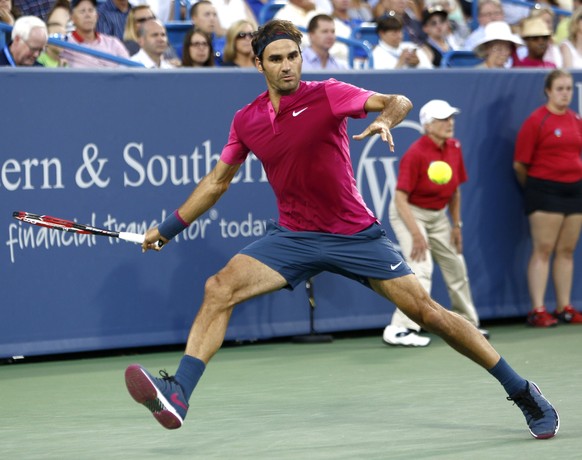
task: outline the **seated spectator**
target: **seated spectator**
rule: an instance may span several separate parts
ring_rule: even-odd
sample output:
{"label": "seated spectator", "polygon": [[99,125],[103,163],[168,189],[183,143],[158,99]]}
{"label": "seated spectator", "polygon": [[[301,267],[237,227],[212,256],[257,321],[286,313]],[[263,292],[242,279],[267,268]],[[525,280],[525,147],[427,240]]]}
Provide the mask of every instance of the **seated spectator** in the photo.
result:
{"label": "seated spectator", "polygon": [[516,4],[508,2],[502,2],[502,6],[504,13],[505,21],[513,28],[517,27],[518,29],[520,23],[529,16],[531,9],[535,7],[535,2],[530,0],[524,0],[531,2],[531,6],[527,6],[522,4]]}
{"label": "seated spectator", "polygon": [[326,12],[318,9],[314,0],[289,0],[285,6],[278,10],[274,17],[275,19],[286,20],[291,22],[297,26],[307,28],[309,22],[312,17],[318,14],[327,14]]}
{"label": "seated spectator", "polygon": [[[0,22],[13,26],[16,19],[18,15],[13,6],[11,0],[0,0]],[[6,43],[10,41],[10,32],[0,31],[0,48],[2,48]]]}
{"label": "seated spectator", "polygon": [[12,4],[12,0],[0,0],[0,22],[7,23],[5,24],[13,25],[18,15],[15,11]]}
{"label": "seated spectator", "polygon": [[369,22],[374,20],[372,9],[368,2],[365,0],[350,0],[349,3],[348,13],[350,21],[358,23],[365,22]]}
{"label": "seated spectator", "polygon": [[0,52],[0,66],[9,66],[14,67],[21,66],[25,67],[36,66],[43,66],[37,60],[47,44],[48,38],[48,32],[45,23],[39,18],[32,16],[21,16],[15,21],[11,35],[11,42],[6,45]]}
{"label": "seated spectator", "polygon": [[166,29],[163,23],[157,19],[151,19],[146,21],[138,27],[138,42],[141,49],[130,59],[142,64],[149,69],[170,69],[175,67],[162,56],[168,47],[168,41]]}
{"label": "seated spectator", "polygon": [[116,37],[120,40],[123,40],[125,26],[131,6],[128,0],[106,0],[100,3],[97,8],[98,14],[97,32]]}
{"label": "seated spectator", "polygon": [[46,23],[57,23],[64,27],[67,31],[70,24],[71,18],[71,4],[69,0],[56,0],[53,5],[52,9],[48,12]]}
{"label": "seated spectator", "polygon": [[582,0],[573,0],[571,9],[572,15],[568,16],[562,16],[559,20],[556,26],[554,35],[553,39],[556,44],[560,44],[570,36],[569,28],[571,21],[571,19],[576,10],[582,6]]}
{"label": "seated spectator", "polygon": [[[96,31],[96,27],[98,16],[96,8],[97,4],[97,0],[72,0],[71,4],[72,10],[71,19],[75,28],[73,32],[69,35],[68,40],[72,43],[123,58],[129,59],[129,53],[121,41],[115,37],[101,34]],[[67,61],[70,67],[78,68],[118,67],[119,64],[110,61],[67,49],[64,49],[60,56]]]}
{"label": "seated spectator", "polygon": [[442,56],[447,52],[459,49],[457,44],[450,35],[450,29],[448,21],[448,14],[440,5],[424,10],[422,22],[424,30],[427,36],[426,44],[433,54],[432,63],[434,67],[440,67]]}
{"label": "seated spectator", "polygon": [[457,49],[461,49],[466,39],[469,35],[471,31],[463,14],[459,3],[455,0],[429,0],[425,2],[425,8],[430,9],[440,7],[444,9],[447,13],[448,24],[449,28],[449,34],[457,45]]}
{"label": "seated spectator", "polygon": [[[332,0],[332,5],[333,9],[331,14],[329,15],[333,20],[335,24],[335,37],[350,38],[352,34],[352,27],[359,24],[362,22],[350,18],[349,12],[350,0]],[[336,40],[334,45],[330,51],[330,54],[337,60],[344,63],[346,67],[348,67],[349,49],[347,45]],[[357,56],[362,58],[367,57],[363,54]],[[356,48],[356,52],[360,52],[362,51]]]}
{"label": "seated spectator", "polygon": [[[553,62],[559,70],[564,64],[559,46],[555,44],[553,35],[554,35],[556,23],[556,15],[552,9],[549,6],[541,5],[532,10],[529,16],[531,18],[542,18],[552,33],[546,54],[544,56],[544,61]],[[517,51],[519,55],[520,50]],[[520,56],[521,57],[526,56],[524,55]]]}
{"label": "seated spectator", "polygon": [[185,36],[183,44],[182,57],[182,67],[215,67],[214,54],[212,46],[212,41],[210,35],[194,27],[192,27]]}
{"label": "seated spectator", "polygon": [[192,5],[190,12],[190,18],[196,29],[197,29],[211,36],[212,38],[212,46],[214,54],[215,65],[221,65],[223,52],[226,40],[225,37],[226,30],[222,28],[218,21],[218,17],[215,6],[208,0],[200,0]]}
{"label": "seated spectator", "polygon": [[339,62],[330,52],[336,40],[335,29],[335,23],[332,17],[324,14],[320,14],[313,17],[310,21],[307,29],[310,41],[310,45],[304,48],[302,52],[303,59],[302,70],[342,70],[347,68],[346,62]]}
{"label": "seated spectator", "polygon": [[139,5],[130,9],[125,26],[123,36],[123,42],[131,57],[138,52],[140,48],[138,41],[138,27],[150,19],[156,19],[156,17],[151,9],[148,5]]}
{"label": "seated spectator", "polygon": [[430,51],[411,42],[403,41],[403,24],[399,18],[392,16],[388,16],[378,20],[377,27],[377,32],[379,39],[378,45],[373,49],[374,67],[376,69],[429,68],[433,68],[431,61]]}
{"label": "seated spectator", "polygon": [[503,21],[494,21],[488,23],[484,28],[484,35],[476,44],[473,51],[476,55],[485,61],[477,66],[477,68],[505,68],[509,67],[509,61],[511,57],[515,52],[517,47],[523,45],[522,40],[511,32],[509,25]]}
{"label": "seated spectator", "polygon": [[573,14],[569,23],[569,34],[567,39],[560,44],[560,48],[563,58],[563,64],[564,68],[573,69],[582,69],[582,8],[578,8]]}
{"label": "seated spectator", "polygon": [[403,26],[404,40],[413,42],[417,44],[421,44],[425,42],[428,37],[423,29],[423,25],[420,19],[414,11],[409,6],[407,0],[380,0],[373,10],[375,20],[378,21],[381,17],[388,16],[394,16],[401,20]]}
{"label": "seated spectator", "polygon": [[527,54],[521,59],[516,51],[513,57],[513,67],[531,67],[556,68],[554,63],[544,60],[544,56],[550,44],[551,36],[551,31],[544,20],[539,17],[534,18],[529,18],[523,21],[520,36],[524,41],[527,48]]}
{"label": "seated spectator", "polygon": [[226,36],[226,42],[223,57],[223,66],[228,67],[255,67],[255,58],[252,47],[252,40],[255,30],[254,24],[246,20],[239,20],[232,25],[228,30]]}
{"label": "seated spectator", "polygon": [[251,9],[245,0],[211,0],[216,9],[216,10],[221,27],[228,30],[236,22],[240,20],[245,20],[251,24],[252,24],[254,30],[257,29],[258,22]]}
{"label": "seated spectator", "polygon": [[[130,2],[133,8],[139,5],[145,5],[149,6],[154,15],[158,18],[164,23],[178,19],[175,16],[174,0],[131,0]],[[180,18],[184,17],[187,12],[183,11]],[[190,0],[190,4],[192,4],[194,0]],[[185,4],[184,2],[181,2],[181,6]]]}
{"label": "seated spectator", "polygon": [[53,4],[53,0],[13,0],[13,11],[17,11],[18,13],[16,17],[17,18],[21,16],[34,16],[38,17],[44,21],[46,21],[48,14],[51,9]]}
{"label": "seated spectator", "polygon": [[504,21],[504,15],[500,0],[480,0],[478,4],[478,16],[477,18],[479,26],[466,38],[462,49],[469,50],[473,50],[484,36],[484,30],[486,25],[494,21]]}
{"label": "seated spectator", "polygon": [[[67,65],[67,61],[61,58],[63,48],[49,44],[46,47],[44,52],[39,56],[38,61],[44,66],[49,68],[66,67]],[[49,37],[53,38],[57,37],[61,39],[66,39],[66,28],[59,22],[51,22],[51,18],[49,15],[47,26]]]}

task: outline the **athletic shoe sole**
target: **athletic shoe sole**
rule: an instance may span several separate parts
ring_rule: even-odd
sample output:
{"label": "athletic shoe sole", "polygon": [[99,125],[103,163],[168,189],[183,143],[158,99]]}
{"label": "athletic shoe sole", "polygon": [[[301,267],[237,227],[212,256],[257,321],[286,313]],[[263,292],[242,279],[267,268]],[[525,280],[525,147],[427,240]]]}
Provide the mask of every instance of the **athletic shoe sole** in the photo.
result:
{"label": "athletic shoe sole", "polygon": [[531,435],[535,438],[538,439],[548,439],[554,437],[557,433],[559,429],[560,425],[560,422],[559,415],[555,408],[551,404],[543,395],[541,391],[537,385],[533,382],[530,382],[537,390],[539,392],[539,396],[547,402],[551,406],[553,411],[554,411],[556,418],[556,426],[554,431],[555,432],[542,435],[537,435],[532,432],[531,429],[529,430]]}
{"label": "athletic shoe sole", "polygon": [[407,347],[411,348],[420,347],[425,347],[429,345],[430,344],[430,340],[427,342],[422,344],[414,343],[391,342],[383,338],[384,339],[382,339],[384,343],[390,346],[399,347]]}
{"label": "athletic shoe sole", "polygon": [[130,365],[125,372],[125,380],[127,388],[132,398],[137,402],[145,406],[162,426],[168,429],[176,429],[181,427],[183,423],[183,419],[165,397],[158,389],[149,376],[139,365]]}

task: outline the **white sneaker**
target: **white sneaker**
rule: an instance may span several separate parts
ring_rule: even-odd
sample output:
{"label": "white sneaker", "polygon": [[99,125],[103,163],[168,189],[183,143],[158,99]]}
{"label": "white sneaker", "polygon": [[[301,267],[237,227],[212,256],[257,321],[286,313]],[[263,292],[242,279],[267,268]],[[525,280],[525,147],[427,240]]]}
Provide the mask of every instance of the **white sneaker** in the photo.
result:
{"label": "white sneaker", "polygon": [[383,332],[383,340],[385,344],[396,346],[419,347],[424,347],[430,344],[431,339],[428,337],[424,337],[417,334],[416,331],[402,327],[388,325]]}

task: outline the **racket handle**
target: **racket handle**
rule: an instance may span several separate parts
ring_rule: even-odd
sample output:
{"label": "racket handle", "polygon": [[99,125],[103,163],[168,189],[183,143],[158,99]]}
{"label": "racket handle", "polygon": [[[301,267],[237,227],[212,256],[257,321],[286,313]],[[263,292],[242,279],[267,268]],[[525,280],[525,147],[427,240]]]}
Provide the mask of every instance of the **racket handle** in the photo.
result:
{"label": "racket handle", "polygon": [[144,241],[145,236],[146,235],[129,232],[119,232],[119,238],[126,241],[141,245]]}

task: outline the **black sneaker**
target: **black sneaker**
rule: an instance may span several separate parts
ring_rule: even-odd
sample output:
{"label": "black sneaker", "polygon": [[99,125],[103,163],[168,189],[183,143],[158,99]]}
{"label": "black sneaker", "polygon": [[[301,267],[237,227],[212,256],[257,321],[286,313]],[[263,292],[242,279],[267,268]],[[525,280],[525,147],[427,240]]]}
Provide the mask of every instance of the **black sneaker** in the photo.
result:
{"label": "black sneaker", "polygon": [[512,397],[507,397],[507,400],[512,401],[521,409],[526,419],[531,435],[537,439],[545,439],[552,438],[558,432],[559,426],[559,416],[557,412],[551,404],[542,394],[538,386],[532,382],[527,382],[526,388]]}

